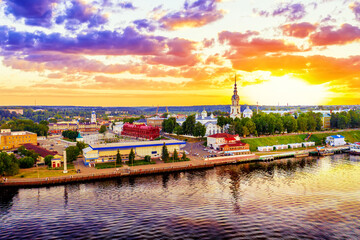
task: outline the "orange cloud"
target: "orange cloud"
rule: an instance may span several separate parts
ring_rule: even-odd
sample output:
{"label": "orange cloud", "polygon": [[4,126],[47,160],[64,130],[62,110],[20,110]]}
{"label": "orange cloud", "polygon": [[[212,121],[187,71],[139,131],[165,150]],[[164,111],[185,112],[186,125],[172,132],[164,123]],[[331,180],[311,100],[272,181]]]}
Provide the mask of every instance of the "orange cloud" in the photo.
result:
{"label": "orange cloud", "polygon": [[340,29],[333,30],[333,26],[322,27],[319,32],[313,33],[310,37],[310,41],[313,45],[320,46],[333,45],[337,45],[335,44],[341,45],[349,43],[360,40],[360,28],[353,26],[349,24],[343,24],[340,28]]}

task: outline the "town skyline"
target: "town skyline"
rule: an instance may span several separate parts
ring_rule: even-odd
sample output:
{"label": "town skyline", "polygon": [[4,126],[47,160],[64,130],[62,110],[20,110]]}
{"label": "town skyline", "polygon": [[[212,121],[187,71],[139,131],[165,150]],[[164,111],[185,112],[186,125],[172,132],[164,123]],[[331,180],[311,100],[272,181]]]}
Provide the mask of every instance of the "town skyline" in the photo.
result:
{"label": "town skyline", "polygon": [[3,0],[0,4],[0,34],[0,69],[2,73],[0,84],[3,91],[0,97],[0,106],[31,106],[35,105],[44,106],[173,106],[230,105],[235,73],[241,105],[277,106],[279,102],[281,106],[336,105],[355,105],[360,102],[359,91],[360,50],[358,46],[360,38],[360,3],[355,1],[303,1],[299,2],[289,1],[231,1],[209,0],[169,2],[157,1],[150,2],[139,0],[129,2],[100,0],[96,1],[75,0],[66,2],[58,0],[42,0],[31,2]]}

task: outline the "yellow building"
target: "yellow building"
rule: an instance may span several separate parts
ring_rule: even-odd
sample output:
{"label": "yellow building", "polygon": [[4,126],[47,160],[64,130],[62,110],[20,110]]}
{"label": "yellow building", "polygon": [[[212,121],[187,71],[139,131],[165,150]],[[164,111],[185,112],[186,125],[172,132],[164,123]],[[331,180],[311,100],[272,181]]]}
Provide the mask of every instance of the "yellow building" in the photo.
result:
{"label": "yellow building", "polygon": [[147,125],[150,126],[162,128],[162,124],[165,118],[153,117],[152,118],[148,118],[147,121]]}
{"label": "yellow building", "polygon": [[37,145],[37,134],[25,131],[11,132],[11,130],[9,129],[1,129],[0,134],[0,150],[7,150],[17,148],[24,144],[29,143],[36,145]]}
{"label": "yellow building", "polygon": [[153,158],[157,158],[161,157],[163,144],[165,143],[166,146],[170,155],[174,152],[175,148],[179,154],[181,147],[185,146],[186,142],[182,141],[174,140],[160,140],[158,141],[149,141],[129,142],[125,142],[105,144],[101,144],[91,145],[83,150],[84,156],[84,162],[86,166],[93,162],[98,163],[111,161],[115,161],[117,152],[119,151],[122,159],[128,159],[129,154],[132,148],[133,149],[137,157],[145,157],[147,154]]}
{"label": "yellow building", "polygon": [[323,113],[322,120],[322,127],[323,129],[327,129],[330,128],[331,124],[330,126],[331,115],[327,113],[325,113],[324,115]]}

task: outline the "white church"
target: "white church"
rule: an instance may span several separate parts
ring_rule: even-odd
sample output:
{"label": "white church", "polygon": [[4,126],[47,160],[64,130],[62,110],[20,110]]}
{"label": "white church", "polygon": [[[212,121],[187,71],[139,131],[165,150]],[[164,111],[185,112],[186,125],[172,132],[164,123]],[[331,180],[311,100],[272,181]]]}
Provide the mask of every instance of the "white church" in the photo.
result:
{"label": "white church", "polygon": [[[206,110],[204,109],[201,113],[201,115],[196,114],[195,119],[196,123],[199,122],[204,125],[205,125],[206,129],[206,133],[205,136],[208,136],[214,134],[226,132],[226,130],[230,127],[225,125],[224,129],[217,125],[217,117],[216,119],[212,113],[209,117]],[[243,117],[246,118],[251,118],[253,115],[253,111],[248,107],[247,107],[242,114],[241,109],[241,107],[239,103],[240,98],[239,98],[237,90],[236,77],[235,75],[234,93],[231,99],[232,100],[232,104],[230,108],[230,117],[234,119],[237,117],[240,119]],[[185,123],[186,118],[180,118],[182,119],[177,119],[177,124],[182,125],[184,121]]]}

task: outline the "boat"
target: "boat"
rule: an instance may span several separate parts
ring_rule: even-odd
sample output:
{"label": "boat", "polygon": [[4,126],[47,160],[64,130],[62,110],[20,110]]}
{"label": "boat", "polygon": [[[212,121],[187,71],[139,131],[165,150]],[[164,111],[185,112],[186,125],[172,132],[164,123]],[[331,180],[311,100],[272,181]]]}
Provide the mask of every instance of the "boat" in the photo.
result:
{"label": "boat", "polygon": [[321,156],[327,156],[334,155],[334,152],[332,151],[330,151],[324,147],[317,147],[318,155]]}
{"label": "boat", "polygon": [[349,153],[353,155],[360,155],[360,142],[356,142],[356,143],[350,145],[350,149]]}

